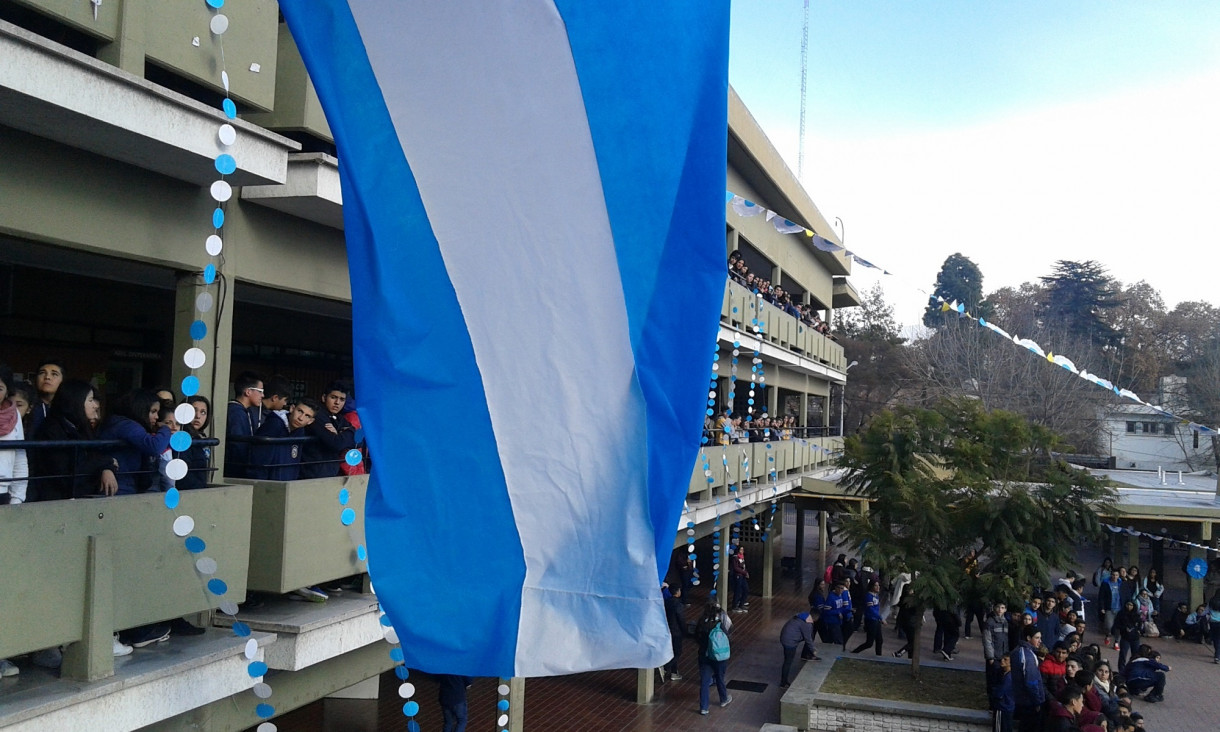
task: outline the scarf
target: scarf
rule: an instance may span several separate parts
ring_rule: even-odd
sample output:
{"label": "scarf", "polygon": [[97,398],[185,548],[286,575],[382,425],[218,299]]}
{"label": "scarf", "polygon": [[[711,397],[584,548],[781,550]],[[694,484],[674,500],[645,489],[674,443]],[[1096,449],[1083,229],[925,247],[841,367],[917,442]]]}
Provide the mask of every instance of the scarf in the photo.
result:
{"label": "scarf", "polygon": [[13,432],[19,419],[19,415],[15,406],[11,400],[4,400],[0,405],[0,436],[7,436]]}

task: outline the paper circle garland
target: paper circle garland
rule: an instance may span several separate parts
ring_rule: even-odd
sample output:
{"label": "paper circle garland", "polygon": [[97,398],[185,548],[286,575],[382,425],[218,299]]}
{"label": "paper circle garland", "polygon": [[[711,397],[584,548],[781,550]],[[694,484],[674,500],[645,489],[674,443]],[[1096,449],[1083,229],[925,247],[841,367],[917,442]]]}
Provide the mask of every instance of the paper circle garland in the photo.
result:
{"label": "paper circle garland", "polygon": [[222,14],[218,14],[213,16],[209,24],[209,27],[212,33],[216,35],[223,35],[228,28],[229,24],[228,17]]}
{"label": "paper circle garland", "polygon": [[409,716],[414,716],[418,714],[419,706],[417,702],[413,701],[408,701],[403,706],[404,715]]}
{"label": "paper circle garland", "polygon": [[347,508],[342,511],[340,518],[343,525],[349,526],[355,521],[355,512],[352,508]]}
{"label": "paper circle garland", "polygon": [[399,639],[396,631],[392,626],[386,629],[384,634],[386,642],[397,645],[399,643]]}
{"label": "paper circle garland", "polygon": [[207,581],[207,588],[212,594],[220,596],[226,594],[228,590],[227,584],[222,580],[215,578]]}
{"label": "paper circle garland", "polygon": [[507,696],[510,692],[510,687],[506,684],[502,684],[497,687],[497,693],[502,696]]}
{"label": "paper circle garland", "polygon": [[204,283],[210,285],[215,281],[217,274],[216,266],[210,263],[203,269],[203,275]]}
{"label": "paper circle garland", "polygon": [[[214,9],[219,9],[224,5],[224,0],[206,0],[209,6]],[[261,727],[258,732],[262,732]]]}
{"label": "paper circle garland", "polygon": [[208,236],[205,242],[205,249],[210,256],[218,256],[223,249],[223,241],[220,236],[213,234]]}
{"label": "paper circle garland", "polygon": [[275,724],[268,722],[264,722],[257,727],[256,732],[278,732],[278,728]]}
{"label": "paper circle garland", "polygon": [[186,549],[190,552],[195,554],[202,553],[206,548],[206,543],[198,537],[194,536],[186,537],[184,544]]}
{"label": "paper circle garland", "polygon": [[184,515],[177,517],[173,523],[173,532],[180,537],[185,537],[193,531],[194,527],[194,519],[188,515]]}
{"label": "paper circle garland", "polygon": [[253,693],[260,699],[267,699],[271,697],[273,693],[272,687],[263,682],[258,682],[252,689]]}
{"label": "paper circle garland", "polygon": [[189,424],[195,419],[196,413],[195,408],[189,403],[183,403],[175,407],[174,414],[175,420],[180,424]]}
{"label": "paper circle garland", "polygon": [[1187,574],[1194,579],[1202,579],[1207,576],[1208,568],[1207,561],[1202,558],[1197,557],[1190,560],[1187,565]]}
{"label": "paper circle garland", "polygon": [[214,575],[219,567],[215,559],[205,556],[198,559],[195,564],[197,571],[204,575]]}
{"label": "paper circle garland", "polygon": [[170,444],[171,448],[175,451],[182,452],[190,449],[193,440],[190,433],[181,430],[171,435]]}
{"label": "paper circle garland", "polygon": [[398,692],[401,698],[408,699],[415,694],[415,686],[408,682],[400,685]]}
{"label": "paper circle garland", "polygon": [[261,703],[256,706],[255,710],[258,717],[265,719],[275,715],[275,708],[271,704]]}
{"label": "paper circle garland", "polygon": [[189,375],[181,381],[181,391],[185,397],[189,397],[194,396],[199,393],[200,383],[198,377],[193,375]]}
{"label": "paper circle garland", "polygon": [[181,480],[187,476],[189,469],[187,463],[183,460],[179,458],[175,458],[168,463],[165,468],[166,476],[171,480],[177,481]]}
{"label": "paper circle garland", "polygon": [[258,678],[266,675],[268,668],[267,664],[261,661],[253,661],[247,665],[248,674],[252,678]]}
{"label": "paper circle garland", "polygon": [[258,644],[256,640],[252,638],[247,640],[244,649],[244,654],[247,660],[254,660],[258,650]]}
{"label": "paper circle garland", "polygon": [[166,507],[172,510],[179,505],[180,497],[179,491],[175,488],[171,488],[164,494],[164,503]]}
{"label": "paper circle garland", "polygon": [[222,175],[230,175],[236,171],[236,162],[233,156],[226,153],[222,153],[216,157],[214,165],[216,170]]}
{"label": "paper circle garland", "polygon": [[404,681],[408,679],[410,674],[408,668],[404,666],[399,666],[395,668],[395,674],[399,679]]}
{"label": "paper circle garland", "polygon": [[235,120],[237,112],[235,103],[230,99],[226,97],[222,103],[222,108],[227,118]]}
{"label": "paper circle garland", "polygon": [[223,203],[231,199],[232,195],[232,187],[228,182],[221,180],[217,180],[210,185],[210,193],[213,200]]}
{"label": "paper circle garland", "polygon": [[236,130],[231,124],[225,123],[218,128],[218,138],[221,143],[227,146],[233,145],[236,140]]}
{"label": "paper circle garland", "polygon": [[249,637],[251,634],[251,628],[245,622],[235,621],[232,626],[233,633],[240,637]]}
{"label": "paper circle garland", "polygon": [[358,449],[351,449],[345,453],[345,462],[350,466],[354,466],[359,465],[362,461],[363,457],[361,453]]}
{"label": "paper circle garland", "polygon": [[508,699],[500,699],[497,704],[497,708],[501,711],[507,711],[510,705]]}
{"label": "paper circle garland", "polygon": [[237,615],[239,609],[236,603],[232,601],[227,600],[219,603],[218,609],[223,613],[227,615],[233,616]]}

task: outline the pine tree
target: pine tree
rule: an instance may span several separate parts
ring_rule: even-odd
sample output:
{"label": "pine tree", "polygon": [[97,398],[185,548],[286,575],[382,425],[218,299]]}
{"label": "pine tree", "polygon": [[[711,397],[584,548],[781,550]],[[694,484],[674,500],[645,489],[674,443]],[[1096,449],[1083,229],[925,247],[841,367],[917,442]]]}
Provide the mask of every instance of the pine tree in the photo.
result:
{"label": "pine tree", "polygon": [[943,298],[946,303],[958,302],[965,305],[965,310],[975,317],[989,318],[990,309],[983,296],[983,275],[977,265],[970,259],[960,253],[955,253],[945,260],[937,277],[933,300],[928,306],[923,317],[923,324],[930,328],[940,327],[949,322],[956,322],[961,316],[957,313],[943,311],[939,302],[935,298]]}
{"label": "pine tree", "polygon": [[1104,266],[1094,261],[1077,262],[1068,260],[1059,260],[1052,274],[1040,278],[1046,288],[1039,303],[1039,317],[1045,322],[1058,322],[1064,325],[1071,334],[1085,338],[1097,347],[1106,348],[1118,345],[1122,334],[1106,322],[1105,312],[1120,305],[1118,286],[1107,274]]}

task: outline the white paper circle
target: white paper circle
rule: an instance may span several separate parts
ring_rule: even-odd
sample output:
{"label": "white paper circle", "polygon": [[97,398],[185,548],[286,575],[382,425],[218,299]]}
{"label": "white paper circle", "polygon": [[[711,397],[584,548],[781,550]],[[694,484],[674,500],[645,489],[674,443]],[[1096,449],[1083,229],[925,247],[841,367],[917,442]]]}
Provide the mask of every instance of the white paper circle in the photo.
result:
{"label": "white paper circle", "polygon": [[180,537],[185,537],[193,531],[194,525],[194,519],[188,515],[178,516],[173,523],[173,530],[176,535]]}
{"label": "white paper circle", "polygon": [[188,465],[184,460],[175,458],[166,465],[166,475],[170,480],[179,481],[186,477],[188,470]]}
{"label": "white paper circle", "polygon": [[257,727],[256,732],[276,732],[279,730],[275,724],[268,722],[264,722]]}
{"label": "white paper circle", "polygon": [[211,575],[215,574],[218,568],[216,560],[210,557],[202,557],[195,562],[196,568],[202,575]]}
{"label": "white paper circle", "polygon": [[218,131],[218,137],[221,143],[227,146],[233,144],[236,140],[236,132],[234,127],[230,124],[222,124]]}
{"label": "white paper circle", "polygon": [[211,184],[210,190],[211,196],[216,202],[226,202],[232,197],[232,188],[228,182],[221,180],[217,180]]}
{"label": "white paper circle", "polygon": [[507,684],[502,684],[497,687],[497,691],[500,696],[507,696],[510,692],[510,688]]}
{"label": "white paper circle", "polygon": [[390,627],[385,630],[385,639],[389,644],[395,645],[399,643],[398,635],[395,629]]}
{"label": "white paper circle", "polygon": [[223,14],[216,14],[211,20],[209,25],[211,32],[217,35],[222,35],[227,29],[229,25],[229,19]]}
{"label": "white paper circle", "polygon": [[405,683],[401,684],[398,691],[399,696],[404,699],[410,699],[415,693],[415,689],[414,685],[406,681]]}
{"label": "white paper circle", "polygon": [[226,600],[219,603],[219,610],[226,615],[235,616],[239,613],[239,609],[236,603],[232,601]]}
{"label": "white paper circle", "polygon": [[246,660],[253,660],[257,654],[258,648],[258,644],[256,640],[251,638],[246,641],[244,653]]}
{"label": "white paper circle", "polygon": [[196,415],[195,408],[189,403],[184,403],[176,406],[174,413],[175,419],[181,424],[190,424],[194,419]]}
{"label": "white paper circle", "polygon": [[502,728],[508,724],[509,719],[507,714],[502,714],[497,720],[497,726]]}
{"label": "white paper circle", "polygon": [[213,234],[208,236],[205,242],[205,249],[209,255],[214,256],[219,255],[223,248],[223,241],[220,236]]}
{"label": "white paper circle", "polygon": [[[188,368],[195,369],[199,368],[204,365],[206,359],[206,355],[202,349],[197,347],[192,347],[185,352],[183,358],[184,363]],[[194,410],[192,407],[190,411],[193,417]],[[188,405],[179,405],[182,406],[190,406]]]}
{"label": "white paper circle", "polygon": [[271,686],[263,682],[259,682],[252,689],[255,696],[261,699],[269,699],[272,695],[273,691]]}
{"label": "white paper circle", "polygon": [[229,77],[226,70],[222,70],[221,75],[222,85],[226,92],[230,91]]}
{"label": "white paper circle", "polygon": [[204,313],[210,311],[214,304],[214,296],[209,292],[203,292],[198,295],[196,299],[196,308],[199,312]]}

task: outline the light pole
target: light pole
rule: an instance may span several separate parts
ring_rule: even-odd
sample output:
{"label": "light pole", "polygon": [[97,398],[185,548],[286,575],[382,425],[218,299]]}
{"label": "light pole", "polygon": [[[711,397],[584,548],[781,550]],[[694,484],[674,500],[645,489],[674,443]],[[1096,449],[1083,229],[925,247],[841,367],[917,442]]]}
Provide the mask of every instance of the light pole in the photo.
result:
{"label": "light pole", "polygon": [[847,365],[844,371],[845,375],[845,379],[841,388],[840,411],[839,432],[838,436],[843,437],[845,403],[846,379],[846,372],[856,365],[858,365],[858,361],[853,361]]}

